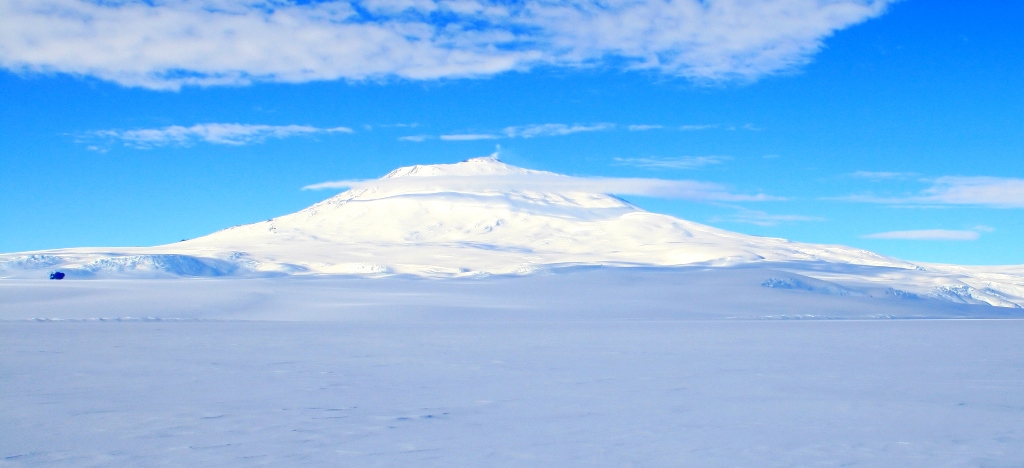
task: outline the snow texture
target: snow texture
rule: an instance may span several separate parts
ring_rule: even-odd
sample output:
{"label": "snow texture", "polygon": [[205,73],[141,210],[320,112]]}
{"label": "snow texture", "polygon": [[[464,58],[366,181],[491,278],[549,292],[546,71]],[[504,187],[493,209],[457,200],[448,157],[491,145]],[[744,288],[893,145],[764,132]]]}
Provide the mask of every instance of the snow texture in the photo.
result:
{"label": "snow texture", "polygon": [[[344,241],[326,236],[333,218],[302,212],[282,218],[275,235],[247,226],[214,234],[189,245],[136,250],[89,249],[13,254],[3,260],[10,277],[0,279],[0,466],[706,466],[1024,466],[1024,310],[989,305],[1020,300],[1018,268],[924,267],[846,249],[753,238],[647,213],[608,197],[596,200],[624,214],[604,217],[571,205],[556,216],[546,201],[533,214],[517,208],[504,215],[508,226],[551,233],[601,222],[610,231],[579,234],[599,247],[602,238],[631,243],[647,257],[607,245],[592,255],[562,238],[535,244],[477,243],[481,237],[439,228],[422,236],[452,236],[448,242]],[[702,255],[759,251],[757,260],[657,264],[658,255],[689,255],[691,245]],[[310,208],[348,216],[377,210],[374,200]],[[688,244],[643,246],[639,241],[650,235],[683,237],[680,230],[690,233]],[[658,221],[629,232],[625,214]],[[371,235],[339,223],[336,236]],[[596,260],[614,255],[651,261],[615,263]],[[56,267],[70,274],[64,282],[44,279]],[[318,248],[325,249],[322,262],[300,262]],[[393,195],[394,208],[411,202],[408,195]],[[470,219],[436,212],[423,219]],[[448,212],[472,208],[462,197]],[[330,263],[364,252],[360,262]],[[762,247],[779,245],[772,258]],[[406,220],[386,228],[415,226]],[[814,254],[814,261],[787,257]]]}
{"label": "snow texture", "polygon": [[[1024,464],[1024,323],[1017,310],[921,297],[897,298],[882,288],[876,297],[821,293],[818,281],[775,269],[736,267],[728,268],[586,268],[542,275],[436,280],[408,277],[287,276],[274,278],[98,279],[90,281],[0,280],[0,466],[676,466],[1019,466]],[[762,283],[812,287],[764,287]]]}

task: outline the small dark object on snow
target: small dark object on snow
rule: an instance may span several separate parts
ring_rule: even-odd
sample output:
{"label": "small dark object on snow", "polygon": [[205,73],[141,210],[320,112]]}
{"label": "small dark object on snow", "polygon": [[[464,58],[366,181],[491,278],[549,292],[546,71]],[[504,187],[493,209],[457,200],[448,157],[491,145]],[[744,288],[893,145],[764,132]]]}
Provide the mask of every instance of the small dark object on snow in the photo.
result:
{"label": "small dark object on snow", "polygon": [[50,279],[53,280],[59,280],[63,279],[66,275],[62,272],[57,271],[50,274]]}

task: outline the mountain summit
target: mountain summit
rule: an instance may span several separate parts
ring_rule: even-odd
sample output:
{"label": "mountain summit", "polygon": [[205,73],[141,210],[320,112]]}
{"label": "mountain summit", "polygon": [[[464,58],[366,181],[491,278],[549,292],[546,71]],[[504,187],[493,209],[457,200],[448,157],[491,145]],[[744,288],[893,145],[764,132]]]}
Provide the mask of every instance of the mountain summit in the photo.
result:
{"label": "mountain summit", "polygon": [[914,265],[852,248],[803,244],[730,232],[664,215],[647,212],[619,198],[601,193],[581,191],[567,176],[509,166],[490,156],[453,164],[402,167],[375,181],[359,182],[352,189],[296,213],[258,223],[232,228],[173,246],[197,252],[242,252],[273,269],[283,262],[321,273],[346,273],[370,271],[433,275],[526,273],[554,265],[642,265],[669,266],[695,264],[724,265],[764,261],[819,261],[910,268]]}
{"label": "mountain summit", "polygon": [[[146,248],[52,250],[0,256],[0,274],[21,277],[34,270],[59,268],[73,277],[113,274],[233,275],[300,274],[388,275],[399,274],[433,277],[520,275],[574,266],[634,267],[732,267],[771,266],[822,280],[880,286],[899,285],[906,294],[947,295],[950,299],[1010,306],[1024,305],[1024,267],[965,267],[918,264],[844,246],[809,244],[741,234],[643,210],[615,196],[599,192],[600,179],[582,179],[508,165],[491,156],[453,164],[402,166],[377,180],[330,183],[350,189],[298,212],[257,223],[234,227],[188,241]],[[767,286],[799,288],[800,281],[781,280]],[[844,286],[836,291],[855,291]]]}

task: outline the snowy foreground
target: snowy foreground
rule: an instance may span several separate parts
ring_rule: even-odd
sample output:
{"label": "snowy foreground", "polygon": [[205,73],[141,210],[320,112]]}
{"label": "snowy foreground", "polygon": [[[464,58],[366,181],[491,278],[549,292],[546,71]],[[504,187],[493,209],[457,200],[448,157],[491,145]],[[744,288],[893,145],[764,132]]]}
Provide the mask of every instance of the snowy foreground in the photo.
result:
{"label": "snowy foreground", "polygon": [[880,298],[761,286],[776,270],[716,269],[599,269],[527,277],[433,280],[402,278],[272,278],[54,281],[0,280],[0,465],[24,466],[644,466],[1024,466],[1024,322],[1020,309],[963,304],[928,298]]}

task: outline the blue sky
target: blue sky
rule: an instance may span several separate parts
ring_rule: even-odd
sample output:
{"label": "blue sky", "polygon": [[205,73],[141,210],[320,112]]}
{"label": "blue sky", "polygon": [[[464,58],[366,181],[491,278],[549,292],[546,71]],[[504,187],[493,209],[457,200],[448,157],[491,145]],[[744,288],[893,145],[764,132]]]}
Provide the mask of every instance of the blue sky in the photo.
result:
{"label": "blue sky", "polygon": [[780,0],[771,2],[714,1],[555,3],[424,0],[378,0],[358,2],[161,1],[87,2],[80,0],[0,0],[0,213],[2,252],[81,246],[155,245],[198,236],[232,225],[258,221],[301,209],[336,192],[300,189],[327,180],[376,178],[401,165],[455,162],[501,149],[502,159],[511,164],[580,176],[674,179],[713,183],[734,194],[771,196],[762,201],[726,201],[626,196],[641,207],[744,233],[855,246],[911,260],[975,264],[1024,263],[1024,38],[1018,31],[1024,5],[1009,2]]}

